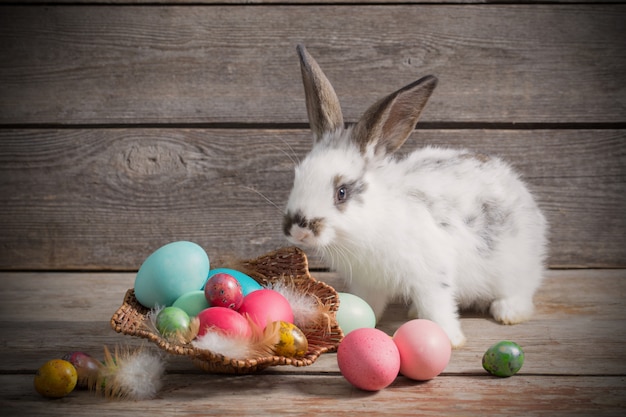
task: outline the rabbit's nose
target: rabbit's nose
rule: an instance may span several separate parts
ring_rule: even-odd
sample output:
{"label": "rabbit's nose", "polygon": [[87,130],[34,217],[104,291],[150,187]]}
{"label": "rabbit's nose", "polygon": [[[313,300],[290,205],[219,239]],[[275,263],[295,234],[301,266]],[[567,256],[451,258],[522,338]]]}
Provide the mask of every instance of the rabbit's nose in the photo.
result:
{"label": "rabbit's nose", "polygon": [[292,234],[292,229],[304,229],[308,228],[308,222],[305,217],[302,213],[298,211],[294,214],[287,212],[283,219],[283,231],[286,236],[291,236],[295,238]]}
{"label": "rabbit's nose", "polygon": [[309,239],[312,235],[311,231],[307,229],[304,229],[294,225],[290,233],[291,237],[296,241],[300,242],[304,242]]}

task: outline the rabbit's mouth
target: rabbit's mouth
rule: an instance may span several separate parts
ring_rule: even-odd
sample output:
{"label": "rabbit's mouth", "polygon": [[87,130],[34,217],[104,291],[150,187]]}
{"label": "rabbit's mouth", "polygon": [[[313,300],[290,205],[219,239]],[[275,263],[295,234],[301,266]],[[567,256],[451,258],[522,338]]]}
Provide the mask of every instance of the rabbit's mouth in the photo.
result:
{"label": "rabbit's mouth", "polygon": [[297,227],[287,236],[288,240],[295,244],[308,246],[310,247],[315,246],[313,240],[315,239],[312,234],[310,230]]}

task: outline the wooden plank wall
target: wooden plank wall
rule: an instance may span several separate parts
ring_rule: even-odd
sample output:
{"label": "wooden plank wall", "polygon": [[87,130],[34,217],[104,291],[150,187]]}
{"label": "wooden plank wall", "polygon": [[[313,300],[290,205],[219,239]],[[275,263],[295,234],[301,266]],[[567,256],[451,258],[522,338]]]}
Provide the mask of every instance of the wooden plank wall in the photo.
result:
{"label": "wooden plank wall", "polygon": [[[519,168],[534,190],[551,223],[551,267],[626,267],[626,17],[624,2],[539,4],[423,3],[372,4],[344,2],[280,4],[153,2],[32,2],[23,6],[0,2],[0,270],[135,270],[152,250],[172,240],[196,240],[213,257],[228,254],[251,257],[287,244],[280,232],[281,209],[289,193],[294,161],[303,156],[311,146],[295,45],[305,43],[336,87],[348,122],[354,122],[374,100],[428,73],[439,77],[440,84],[405,150],[428,144],[467,147],[503,156]],[[312,257],[313,267],[325,266]]]}

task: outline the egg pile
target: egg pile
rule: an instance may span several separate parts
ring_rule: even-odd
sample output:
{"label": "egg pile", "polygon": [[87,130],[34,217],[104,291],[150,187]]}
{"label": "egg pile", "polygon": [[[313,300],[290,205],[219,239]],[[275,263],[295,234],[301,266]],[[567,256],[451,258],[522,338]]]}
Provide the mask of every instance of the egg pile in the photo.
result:
{"label": "egg pile", "polygon": [[170,243],[156,250],[142,264],[136,276],[134,288],[136,300],[153,312],[155,329],[165,338],[194,343],[197,347],[211,350],[215,353],[234,352],[233,344],[243,345],[238,359],[245,359],[246,355],[258,353],[268,346],[265,352],[283,356],[304,356],[308,349],[308,342],[303,332],[294,323],[294,314],[289,300],[275,289],[265,288],[252,278],[241,271],[226,268],[210,269],[209,257],[201,246],[191,242],[179,241]]}
{"label": "egg pile", "polygon": [[[226,268],[210,269],[209,257],[200,246],[192,242],[180,241],[165,245],[151,254],[140,267],[135,280],[135,298],[144,306],[151,309],[154,327],[163,337],[189,343],[196,347],[239,359],[250,358],[257,354],[270,354],[288,357],[300,357],[306,355],[308,347],[306,336],[296,324],[294,301],[279,291],[264,287],[243,272]],[[340,292],[336,319],[345,336],[337,350],[337,362],[342,375],[353,385],[363,390],[376,391],[389,386],[398,375],[420,381],[433,379],[446,369],[451,357],[451,343],[445,332],[434,322],[422,319],[411,320],[401,325],[391,337],[376,327],[376,318],[371,308],[365,301],[354,295]],[[523,362],[523,353],[517,344],[508,343],[491,347],[483,359],[483,367],[495,376],[511,376],[520,369]]]}

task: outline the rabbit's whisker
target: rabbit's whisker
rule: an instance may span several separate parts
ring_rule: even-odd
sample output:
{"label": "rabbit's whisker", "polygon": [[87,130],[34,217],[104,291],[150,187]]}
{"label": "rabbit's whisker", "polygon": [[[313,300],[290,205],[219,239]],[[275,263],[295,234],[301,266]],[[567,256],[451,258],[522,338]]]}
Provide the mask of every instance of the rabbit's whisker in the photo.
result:
{"label": "rabbit's whisker", "polygon": [[255,193],[261,197],[268,203],[273,207],[282,215],[283,213],[283,209],[275,203],[269,198],[261,192],[254,188],[253,187],[241,185],[240,187],[249,191],[251,191]]}

